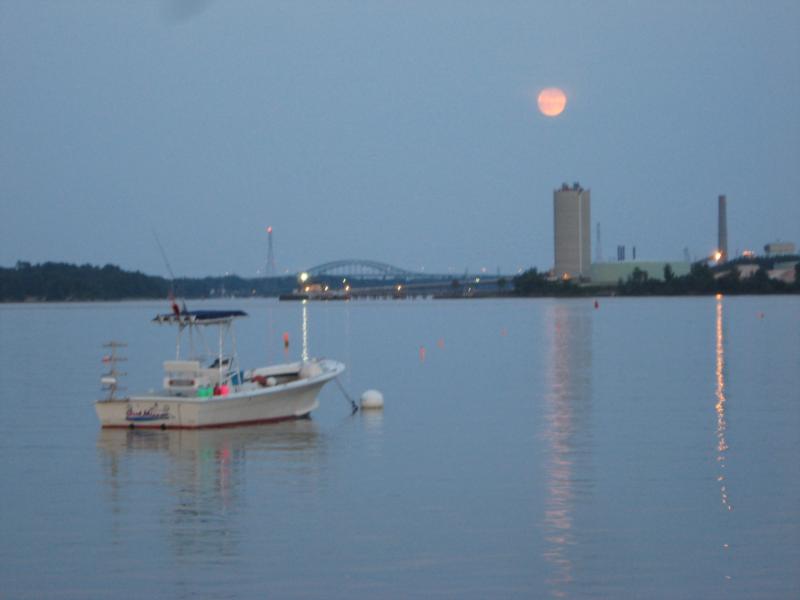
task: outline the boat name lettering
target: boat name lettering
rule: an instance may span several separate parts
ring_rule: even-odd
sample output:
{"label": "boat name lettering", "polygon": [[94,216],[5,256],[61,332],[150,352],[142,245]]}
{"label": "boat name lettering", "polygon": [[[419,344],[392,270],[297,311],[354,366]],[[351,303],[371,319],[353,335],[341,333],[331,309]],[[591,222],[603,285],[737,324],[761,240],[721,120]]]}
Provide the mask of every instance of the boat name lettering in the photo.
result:
{"label": "boat name lettering", "polygon": [[133,407],[128,407],[126,414],[126,421],[148,421],[168,419],[171,418],[169,410],[169,406],[163,406],[161,407],[156,403],[150,407],[134,410]]}

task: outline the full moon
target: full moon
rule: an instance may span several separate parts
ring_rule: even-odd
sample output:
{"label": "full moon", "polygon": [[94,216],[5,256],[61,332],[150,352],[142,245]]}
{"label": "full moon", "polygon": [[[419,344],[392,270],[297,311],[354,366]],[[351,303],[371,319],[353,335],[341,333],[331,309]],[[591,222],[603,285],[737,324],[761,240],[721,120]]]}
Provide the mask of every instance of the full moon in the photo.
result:
{"label": "full moon", "polygon": [[559,115],[564,111],[567,102],[567,98],[565,94],[560,88],[546,88],[541,91],[538,96],[537,101],[540,112],[546,116],[551,117],[555,117]]}

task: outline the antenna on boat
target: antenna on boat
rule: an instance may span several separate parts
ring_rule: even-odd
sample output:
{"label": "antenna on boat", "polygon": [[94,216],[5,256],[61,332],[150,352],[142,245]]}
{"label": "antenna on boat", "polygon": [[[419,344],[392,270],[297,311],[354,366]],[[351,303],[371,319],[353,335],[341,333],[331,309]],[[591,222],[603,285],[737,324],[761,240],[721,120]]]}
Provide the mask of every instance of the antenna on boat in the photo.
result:
{"label": "antenna on boat", "polygon": [[175,277],[165,251],[155,228],[152,228],[152,232],[157,245],[170,277],[170,287],[169,298],[171,302],[171,306],[173,311],[176,315],[180,315],[181,310],[186,313],[187,310],[185,301],[181,302],[183,307],[179,308],[175,300]]}
{"label": "antenna on boat", "polygon": [[102,345],[105,348],[110,348],[110,354],[104,355],[102,361],[111,365],[109,371],[103,374],[101,378],[102,389],[108,392],[108,397],[104,400],[111,401],[115,400],[115,393],[119,390],[126,389],[119,385],[119,377],[128,373],[116,370],[116,364],[127,360],[128,359],[117,355],[117,349],[123,347],[127,347],[127,344],[115,341],[111,341]]}
{"label": "antenna on boat", "polygon": [[171,278],[171,283],[174,288],[174,283],[175,277],[163,247],[161,243],[157,233],[155,229],[152,229],[152,232],[158,247],[161,255],[165,263],[168,272]]}

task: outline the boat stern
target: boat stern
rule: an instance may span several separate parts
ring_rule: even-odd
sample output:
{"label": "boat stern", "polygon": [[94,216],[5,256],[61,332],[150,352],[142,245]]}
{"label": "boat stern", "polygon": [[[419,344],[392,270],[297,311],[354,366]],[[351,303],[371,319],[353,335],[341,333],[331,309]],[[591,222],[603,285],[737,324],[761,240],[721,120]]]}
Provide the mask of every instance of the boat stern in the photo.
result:
{"label": "boat stern", "polygon": [[179,424],[178,408],[174,403],[166,402],[162,399],[154,398],[137,400],[127,399],[102,400],[95,402],[95,411],[102,427],[106,428],[135,427],[156,427],[165,428]]}

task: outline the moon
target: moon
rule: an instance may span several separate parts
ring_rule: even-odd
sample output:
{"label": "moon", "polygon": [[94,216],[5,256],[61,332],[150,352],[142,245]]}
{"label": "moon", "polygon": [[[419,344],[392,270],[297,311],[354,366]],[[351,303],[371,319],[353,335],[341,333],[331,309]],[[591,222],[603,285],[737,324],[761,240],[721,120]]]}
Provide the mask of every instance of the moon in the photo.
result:
{"label": "moon", "polygon": [[537,100],[539,110],[544,115],[550,117],[555,117],[561,114],[565,109],[567,102],[566,94],[560,89],[555,87],[550,87],[542,90],[539,94]]}

